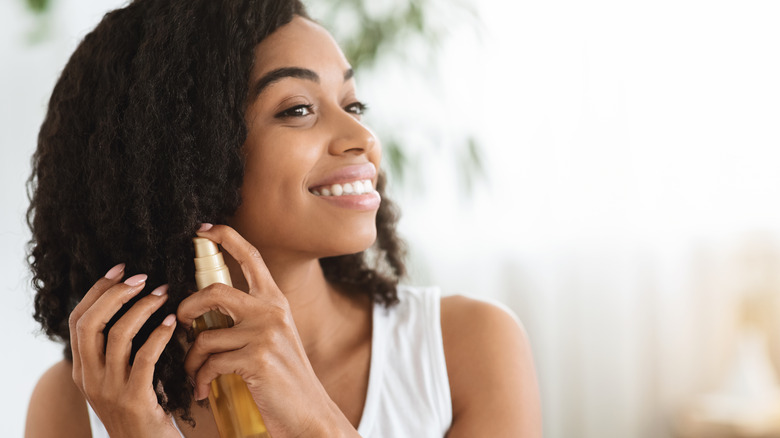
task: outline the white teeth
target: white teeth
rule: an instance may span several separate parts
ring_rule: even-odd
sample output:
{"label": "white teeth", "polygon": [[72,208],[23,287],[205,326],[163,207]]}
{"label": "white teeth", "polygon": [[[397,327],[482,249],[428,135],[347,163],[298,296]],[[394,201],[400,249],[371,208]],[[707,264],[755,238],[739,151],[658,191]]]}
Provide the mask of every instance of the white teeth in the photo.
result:
{"label": "white teeth", "polygon": [[312,193],[317,196],[331,196],[354,195],[359,195],[373,192],[374,190],[371,180],[364,180],[362,181],[355,181],[350,183],[340,184],[334,184],[328,187],[323,187],[318,190],[311,190]]}

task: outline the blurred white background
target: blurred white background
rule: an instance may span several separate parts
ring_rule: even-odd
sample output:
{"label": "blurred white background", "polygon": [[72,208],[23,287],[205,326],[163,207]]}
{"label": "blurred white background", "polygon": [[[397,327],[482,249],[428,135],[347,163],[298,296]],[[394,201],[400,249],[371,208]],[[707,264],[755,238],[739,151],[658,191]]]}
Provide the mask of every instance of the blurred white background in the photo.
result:
{"label": "blurred white background", "polygon": [[[385,66],[387,76],[357,79],[375,118],[394,113],[397,130],[434,129],[444,141],[434,148],[420,136],[422,179],[396,195],[404,213],[401,229],[412,249],[412,282],[440,284],[446,292],[493,298],[507,304],[522,318],[532,342],[541,389],[547,438],[672,437],[675,423],[703,393],[720,390],[739,395],[724,418],[748,403],[772,399],[773,370],[757,383],[743,377],[767,364],[766,353],[780,363],[780,167],[780,3],[773,1],[658,0],[654,1],[562,0],[540,2],[481,0],[477,6],[485,28],[453,27],[433,80],[438,101],[418,91],[431,83],[409,67]],[[23,249],[29,234],[23,219],[27,203],[24,184],[47,101],[58,74],[82,36],[121,1],[57,0],[50,18],[51,35],[33,46],[25,38],[36,25],[19,0],[5,0],[0,6],[0,142],[4,156],[0,163],[0,246],[3,304],[0,308],[2,363],[6,392],[0,404],[5,422],[3,436],[22,436],[28,398],[39,375],[60,357],[60,348],[36,333]],[[485,154],[487,178],[470,197],[463,196],[447,157],[447,138],[457,138],[464,132],[476,132]],[[744,319],[762,331],[753,353],[738,355]],[[759,344],[768,335],[772,349]]]}

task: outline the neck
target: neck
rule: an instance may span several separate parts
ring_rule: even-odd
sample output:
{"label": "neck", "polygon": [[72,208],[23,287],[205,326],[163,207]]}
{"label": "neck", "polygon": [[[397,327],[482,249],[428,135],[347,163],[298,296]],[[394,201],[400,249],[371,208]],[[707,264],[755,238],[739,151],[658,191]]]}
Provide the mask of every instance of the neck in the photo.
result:
{"label": "neck", "polygon": [[[355,312],[365,311],[365,302],[349,298],[326,280],[318,259],[307,257],[297,257],[283,256],[266,250],[262,252],[264,261],[276,284],[288,300],[293,318],[305,350],[311,361],[320,356],[324,356],[343,346],[336,341],[343,338],[342,334],[349,326],[349,320],[355,321]],[[222,252],[235,288],[247,292],[249,288],[239,264],[226,252]]]}

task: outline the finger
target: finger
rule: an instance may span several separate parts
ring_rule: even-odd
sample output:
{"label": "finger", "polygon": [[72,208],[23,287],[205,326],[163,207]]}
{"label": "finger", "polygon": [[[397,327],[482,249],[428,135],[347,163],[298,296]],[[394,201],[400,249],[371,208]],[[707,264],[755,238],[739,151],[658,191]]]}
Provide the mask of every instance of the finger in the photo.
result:
{"label": "finger", "polygon": [[70,314],[69,319],[69,330],[70,342],[73,359],[73,376],[74,380],[81,386],[81,368],[80,351],[78,347],[78,335],[76,325],[78,321],[86,310],[107,290],[119,282],[124,275],[125,263],[120,263],[113,267],[100,279],[93,285]]}
{"label": "finger", "polygon": [[207,330],[199,334],[187,353],[184,363],[184,369],[188,376],[193,377],[211,355],[239,349],[247,345],[246,338],[238,335],[236,327],[228,329],[219,329]]}
{"label": "finger", "polygon": [[240,368],[239,364],[242,363],[240,350],[235,350],[226,353],[211,355],[197,372],[193,378],[195,390],[194,395],[196,400],[201,400],[208,397],[211,382],[219,376],[226,374],[236,374],[240,375]]}
{"label": "finger", "polygon": [[179,321],[186,327],[190,327],[195,319],[210,311],[215,310],[223,314],[231,317],[236,324],[240,322],[243,318],[240,314],[248,307],[247,301],[248,295],[242,291],[220,283],[214,283],[201,290],[190,295],[181,302],[177,310],[177,316]]}
{"label": "finger", "polygon": [[155,311],[159,309],[167,299],[167,293],[168,285],[166,284],[157,288],[149,295],[141,299],[130,308],[110,329],[106,343],[106,362],[107,372],[125,378],[128,371],[133,339]]}
{"label": "finger", "polygon": [[146,341],[137,352],[131,370],[128,382],[132,387],[141,388],[152,385],[155,366],[174,332],[176,321],[176,316],[170,313],[162,322],[150,335]]}
{"label": "finger", "polygon": [[104,339],[103,330],[114,315],[125,304],[143,289],[147,277],[144,273],[129,278],[124,282],[113,286],[100,296],[90,308],[86,310],[75,326],[78,337],[78,345],[82,365],[97,369],[102,366]]}
{"label": "finger", "polygon": [[247,241],[234,229],[226,225],[214,225],[209,228],[209,224],[204,224],[197,232],[197,236],[207,238],[222,246],[239,264],[250,288],[249,295],[255,294],[262,290],[262,286],[269,284],[275,284],[267,267],[264,262],[260,253],[252,244]]}

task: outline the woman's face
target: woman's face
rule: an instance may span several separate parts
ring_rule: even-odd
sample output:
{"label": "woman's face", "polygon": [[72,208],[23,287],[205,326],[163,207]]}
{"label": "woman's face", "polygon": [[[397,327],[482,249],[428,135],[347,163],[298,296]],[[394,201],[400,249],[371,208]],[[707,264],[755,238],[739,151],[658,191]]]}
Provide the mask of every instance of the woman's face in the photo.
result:
{"label": "woman's face", "polygon": [[[280,28],[258,45],[255,50],[256,61],[251,74],[249,103],[246,115],[248,134],[244,148],[246,164],[242,190],[242,203],[229,223],[264,254],[322,257],[356,253],[368,248],[376,239],[375,216],[381,199],[374,189],[381,158],[381,148],[375,136],[361,121],[361,108],[350,66],[330,34],[317,24],[296,16],[290,23]],[[339,192],[359,189],[360,184],[367,193],[336,196]],[[371,188],[362,183],[370,180]]]}

